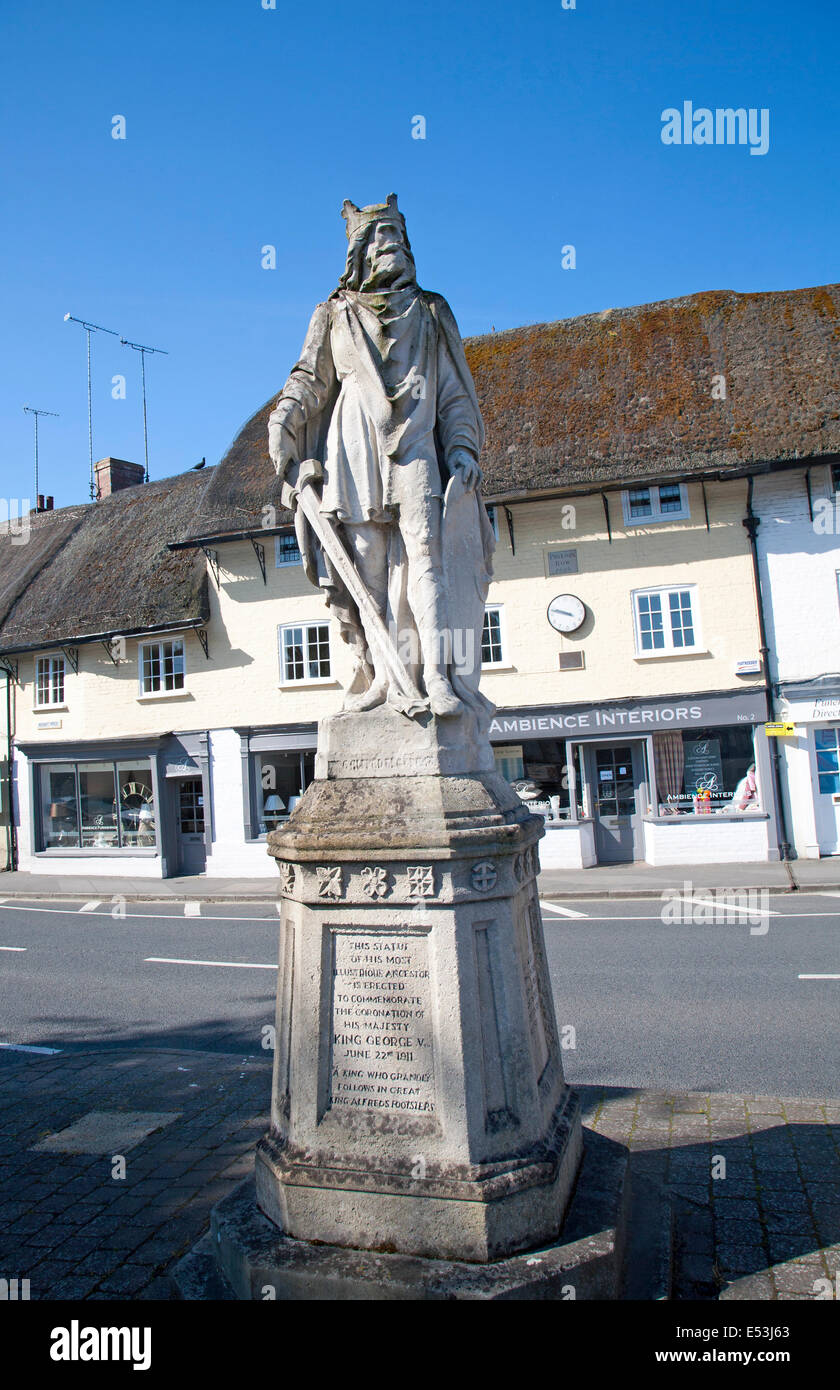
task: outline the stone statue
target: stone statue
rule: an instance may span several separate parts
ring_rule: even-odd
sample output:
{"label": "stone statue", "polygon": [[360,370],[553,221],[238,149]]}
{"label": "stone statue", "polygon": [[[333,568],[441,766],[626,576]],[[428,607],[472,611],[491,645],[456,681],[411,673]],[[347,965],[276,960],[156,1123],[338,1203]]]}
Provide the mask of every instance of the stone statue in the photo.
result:
{"label": "stone statue", "polygon": [[346,267],[335,292],[315,309],[302,351],[269,418],[269,454],[283,482],[283,504],[294,507],[296,529],[308,578],[322,588],[354,653],[354,671],[344,703],[345,711],[365,711],[386,703],[413,717],[427,710],[443,719],[470,711],[484,721],[492,707],[479,692],[481,630],[495,538],[478,491],[484,425],[453,312],[442,296],[419,289],[404,219],[393,193],[385,203],[360,209],[348,200],[343,207],[348,244]]}

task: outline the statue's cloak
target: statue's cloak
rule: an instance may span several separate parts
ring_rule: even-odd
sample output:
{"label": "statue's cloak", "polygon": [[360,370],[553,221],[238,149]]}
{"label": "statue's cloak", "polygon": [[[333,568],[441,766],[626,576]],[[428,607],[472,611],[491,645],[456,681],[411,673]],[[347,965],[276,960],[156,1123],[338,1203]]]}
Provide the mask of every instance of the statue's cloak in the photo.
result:
{"label": "statue's cloak", "polygon": [[[435,452],[440,473],[440,494],[445,493],[442,528],[443,578],[451,643],[450,679],[456,692],[475,712],[486,717],[493,707],[479,692],[481,632],[495,540],[484,506],[476,491],[465,491],[458,474],[450,478],[445,461],[454,447],[465,447],[478,458],[484,437],[480,408],[454,316],[443,296],[413,287],[393,295],[362,295],[340,289],[315,309],[299,360],[290,375],[268,425],[282,425],[288,452],[297,462],[310,457],[325,461],[331,424],[341,390],[333,349],[334,322],[343,346],[350,342],[366,394],[372,400],[377,441],[396,469],[425,436],[428,452]],[[300,509],[295,510],[295,527],[307,577],[323,590],[344,638],[354,649],[356,670],[350,691],[364,690],[374,678],[359,612]],[[372,342],[371,317],[381,306],[394,319],[404,307],[418,319],[412,327],[417,348],[416,372],[422,375],[423,395],[403,372],[389,373],[387,336],[384,349]],[[401,535],[394,526],[390,540],[388,625],[403,635],[413,624],[406,598],[406,565]],[[342,516],[343,501],[330,481],[323,509],[340,521],[375,517],[372,510],[355,517]],[[417,659],[405,661],[415,681],[420,671]],[[444,353],[436,352],[441,337]]]}

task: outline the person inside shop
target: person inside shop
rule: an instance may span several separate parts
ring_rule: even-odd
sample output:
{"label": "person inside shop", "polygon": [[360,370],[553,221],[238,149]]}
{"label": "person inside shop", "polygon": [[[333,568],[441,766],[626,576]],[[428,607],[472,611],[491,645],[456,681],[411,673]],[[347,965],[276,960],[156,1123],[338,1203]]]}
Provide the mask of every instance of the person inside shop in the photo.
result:
{"label": "person inside shop", "polygon": [[738,783],[731,802],[732,810],[742,811],[748,808],[755,809],[758,803],[755,763],[751,763],[747,770],[745,777]]}

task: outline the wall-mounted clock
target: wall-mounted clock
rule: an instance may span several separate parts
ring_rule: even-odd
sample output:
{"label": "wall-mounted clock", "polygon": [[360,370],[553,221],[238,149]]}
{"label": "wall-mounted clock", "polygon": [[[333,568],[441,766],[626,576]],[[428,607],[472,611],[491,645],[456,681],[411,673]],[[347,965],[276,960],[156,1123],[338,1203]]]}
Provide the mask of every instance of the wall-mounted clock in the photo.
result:
{"label": "wall-mounted clock", "polygon": [[581,600],[574,595],[568,594],[563,594],[554,598],[548,606],[547,614],[549,622],[553,628],[562,633],[570,633],[575,631],[583,624],[586,614],[586,609]]}

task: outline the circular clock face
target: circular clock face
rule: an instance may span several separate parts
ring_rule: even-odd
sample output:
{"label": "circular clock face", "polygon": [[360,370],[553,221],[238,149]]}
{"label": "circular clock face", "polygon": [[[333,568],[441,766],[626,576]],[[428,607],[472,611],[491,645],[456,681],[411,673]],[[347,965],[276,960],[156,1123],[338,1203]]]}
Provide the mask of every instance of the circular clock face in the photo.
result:
{"label": "circular clock face", "polygon": [[559,632],[568,633],[576,631],[582,624],[585,618],[586,612],[585,606],[579,598],[570,594],[562,594],[552,600],[548,607],[547,614],[550,624]]}

